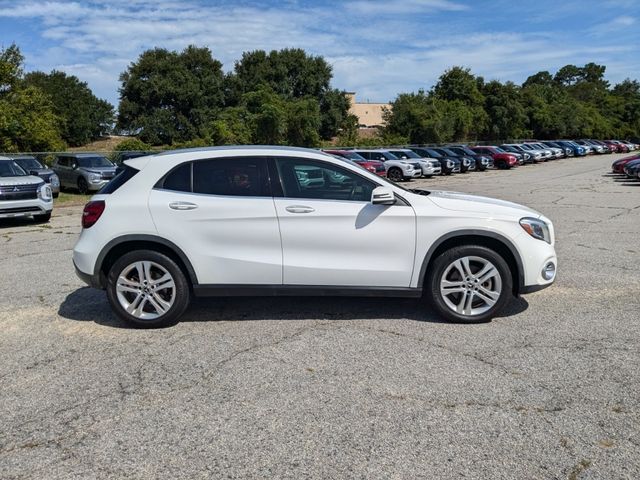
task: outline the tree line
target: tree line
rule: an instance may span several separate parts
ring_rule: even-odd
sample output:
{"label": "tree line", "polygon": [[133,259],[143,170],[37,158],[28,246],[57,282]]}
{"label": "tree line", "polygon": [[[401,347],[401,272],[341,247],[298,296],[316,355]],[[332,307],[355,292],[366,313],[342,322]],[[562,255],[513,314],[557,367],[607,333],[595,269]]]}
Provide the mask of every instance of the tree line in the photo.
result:
{"label": "tree line", "polygon": [[640,138],[640,82],[628,79],[612,87],[604,77],[606,67],[591,62],[582,67],[568,65],[561,68],[553,75],[545,70],[530,76],[521,86],[511,82],[485,81],[483,77],[474,75],[469,69],[454,67],[444,72],[431,90],[399,94],[384,115],[386,123],[384,134],[389,137],[401,137],[411,143],[437,143],[442,142],[488,140],[583,138]]}
{"label": "tree line", "polygon": [[227,74],[208,48],[190,46],[179,52],[156,48],[145,51],[120,75],[120,100],[116,117],[112,105],[96,97],[84,82],[60,71],[23,73],[24,58],[16,44],[0,51],[0,151],[43,151],[83,145],[111,131],[132,135],[140,140],[126,144],[144,149],[155,145],[176,147],[233,144],[276,144],[314,147],[335,139],[344,146],[359,143],[434,143],[460,141],[593,137],[636,138],[640,136],[640,82],[628,79],[612,87],[604,77],[606,67],[592,63],[582,66],[566,65],[553,74],[543,71],[531,76],[520,86],[512,82],[488,81],[463,67],[454,67],[444,72],[430,90],[399,94],[384,115],[386,124],[375,138],[358,139],[357,118],[349,113],[349,103],[343,92],[331,86],[332,68],[323,57],[310,55],[301,49],[245,52]]}

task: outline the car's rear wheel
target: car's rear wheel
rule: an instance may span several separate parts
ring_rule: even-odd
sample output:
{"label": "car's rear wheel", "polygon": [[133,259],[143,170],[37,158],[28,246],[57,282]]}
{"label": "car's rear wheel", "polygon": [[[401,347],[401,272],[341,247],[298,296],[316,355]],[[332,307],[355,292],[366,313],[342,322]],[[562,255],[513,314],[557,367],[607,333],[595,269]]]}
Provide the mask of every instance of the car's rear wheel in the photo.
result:
{"label": "car's rear wheel", "polygon": [[511,296],[513,282],[509,266],[502,256],[487,247],[476,245],[457,246],[442,253],[433,261],[426,280],[426,292],[434,307],[442,316],[451,321],[462,323],[476,323],[489,321],[501,311]]}
{"label": "car's rear wheel", "polygon": [[86,181],[83,177],[80,177],[77,182],[78,190],[80,194],[87,194],[88,190],[88,185]]}
{"label": "car's rear wheel", "polygon": [[405,178],[401,169],[396,167],[392,167],[387,173],[387,177],[391,180],[395,182],[400,182]]}
{"label": "car's rear wheel", "polygon": [[190,303],[190,286],[184,273],[174,260],[163,254],[153,251],[139,250],[125,254],[115,262],[108,273],[107,286],[107,295],[112,308],[119,317],[131,324],[140,327],[162,327],[176,324]]}

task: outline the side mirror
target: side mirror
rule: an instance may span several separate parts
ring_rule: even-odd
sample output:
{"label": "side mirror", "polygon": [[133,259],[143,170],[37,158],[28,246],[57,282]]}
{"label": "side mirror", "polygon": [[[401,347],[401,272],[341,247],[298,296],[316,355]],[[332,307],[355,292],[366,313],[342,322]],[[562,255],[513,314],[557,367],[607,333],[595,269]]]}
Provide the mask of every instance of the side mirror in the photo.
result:
{"label": "side mirror", "polygon": [[387,187],[381,187],[383,186],[375,188],[372,192],[371,203],[374,205],[394,205],[396,202],[395,196],[393,190]]}

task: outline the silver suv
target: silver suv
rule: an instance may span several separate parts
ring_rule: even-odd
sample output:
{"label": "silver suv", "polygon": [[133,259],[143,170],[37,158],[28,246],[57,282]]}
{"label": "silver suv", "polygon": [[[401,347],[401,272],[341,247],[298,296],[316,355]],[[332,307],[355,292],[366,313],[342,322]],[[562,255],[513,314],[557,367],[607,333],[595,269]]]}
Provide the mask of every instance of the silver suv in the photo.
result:
{"label": "silver suv", "polygon": [[98,191],[110,181],[115,176],[116,166],[105,157],[101,155],[92,153],[71,153],[58,155],[52,167],[53,171],[58,175],[61,188],[69,188],[76,189],[82,194],[92,191]]}

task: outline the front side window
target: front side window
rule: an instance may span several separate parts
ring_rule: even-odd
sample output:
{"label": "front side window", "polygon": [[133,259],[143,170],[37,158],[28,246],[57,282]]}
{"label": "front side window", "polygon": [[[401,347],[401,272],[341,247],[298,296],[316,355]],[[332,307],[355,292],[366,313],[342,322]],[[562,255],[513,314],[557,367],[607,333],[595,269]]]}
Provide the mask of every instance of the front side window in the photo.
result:
{"label": "front side window", "polygon": [[378,185],[356,173],[328,163],[306,159],[288,158],[277,158],[276,163],[283,190],[284,196],[290,198],[301,198],[327,200],[355,201],[366,202],[370,201],[372,192]]}
{"label": "front side window", "polygon": [[109,160],[104,157],[98,156],[93,157],[81,157],[77,159],[77,162],[80,167],[85,168],[113,167],[113,164]]}

